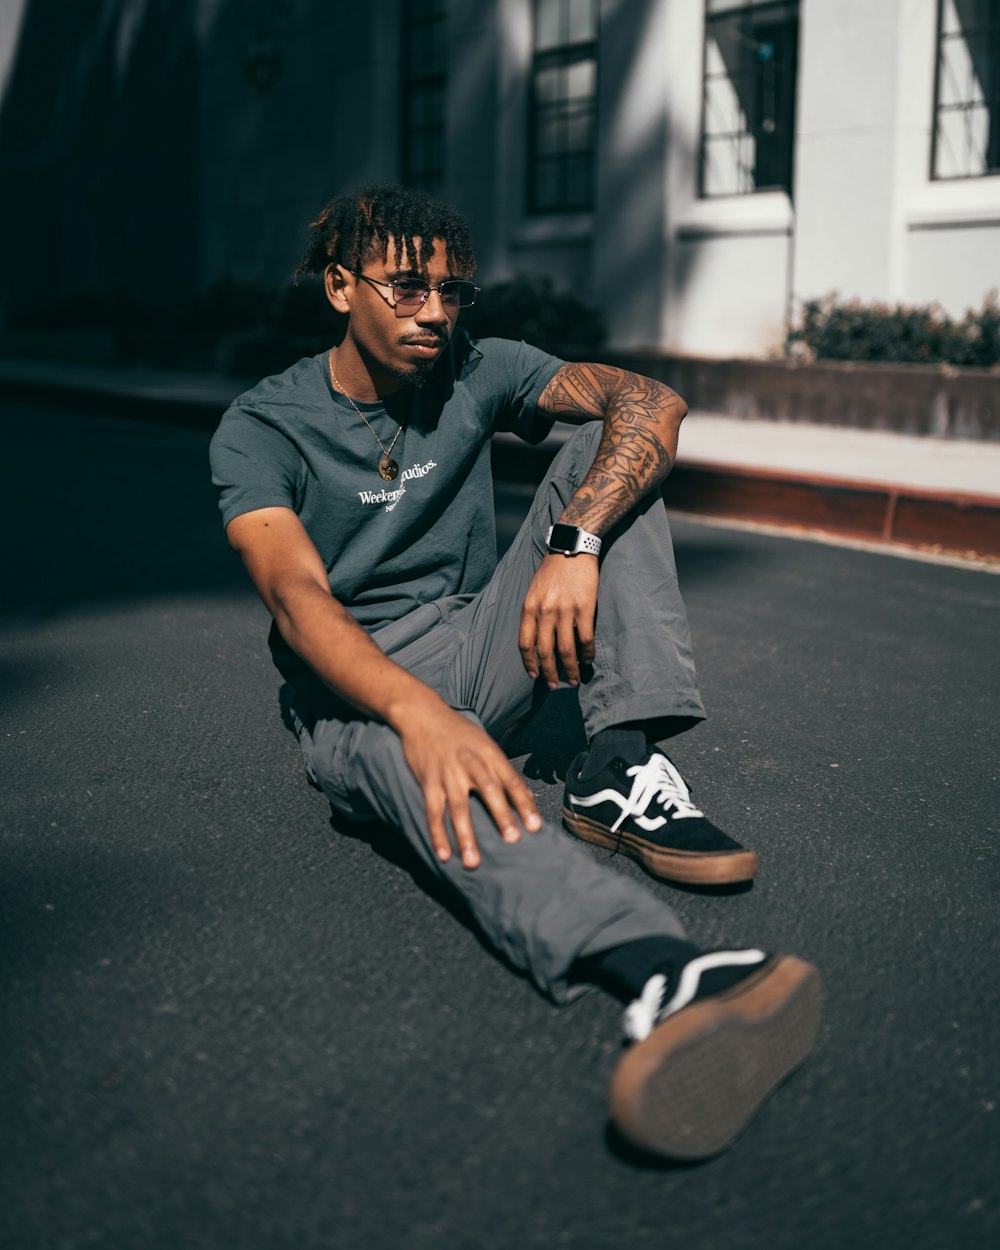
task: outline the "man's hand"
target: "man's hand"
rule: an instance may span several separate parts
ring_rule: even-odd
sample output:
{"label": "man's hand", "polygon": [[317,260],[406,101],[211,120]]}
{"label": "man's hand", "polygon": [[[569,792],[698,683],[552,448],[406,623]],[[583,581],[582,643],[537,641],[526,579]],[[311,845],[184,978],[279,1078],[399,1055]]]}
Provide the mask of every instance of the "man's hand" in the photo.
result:
{"label": "man's hand", "polygon": [[521,823],[528,832],[538,832],[542,823],[530,789],[492,738],[483,729],[441,701],[438,706],[423,707],[413,729],[399,730],[405,758],[422,789],[431,844],[440,862],[450,860],[452,852],[444,818],[448,814],[463,865],[471,870],[482,862],[471,821],[469,797],[474,792],[482,800],[505,842],[516,843],[521,838]]}
{"label": "man's hand", "polygon": [[528,588],[522,611],[518,643],[525,669],[532,678],[543,677],[551,691],[558,686],[560,664],[569,684],[576,687],[580,681],[580,663],[591,664],[595,655],[594,632],[599,576],[598,558],[587,553],[568,557],[558,554],[548,554],[543,559]]}
{"label": "man's hand", "polygon": [[330,593],[326,570],[298,517],[289,509],[276,507],[259,510],[234,519],[228,529],[230,541],[243,558],[257,588],[287,642],[326,684],[359,710],[391,726],[399,736],[407,762],[423,791],[431,843],[439,860],[448,861],[452,853],[444,818],[448,813],[464,866],[474,869],[481,861],[471,822],[469,796],[478,793],[505,841],[518,842],[522,827],[534,833],[542,823],[529,788],[494,741],[480,727],[449,707],[434,691],[387,656]]}

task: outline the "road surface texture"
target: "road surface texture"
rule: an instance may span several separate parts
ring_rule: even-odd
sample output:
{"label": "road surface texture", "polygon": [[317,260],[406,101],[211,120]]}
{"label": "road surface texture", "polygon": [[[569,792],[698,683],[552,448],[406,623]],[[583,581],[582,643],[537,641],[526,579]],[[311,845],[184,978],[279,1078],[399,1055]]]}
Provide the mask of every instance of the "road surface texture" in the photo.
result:
{"label": "road surface texture", "polygon": [[[741,942],[797,953],[821,965],[827,993],[819,1047],[726,1156],[695,1167],[667,1167],[632,1153],[608,1130],[605,1091],[619,1048],[619,1006],[599,993],[557,1010],[488,954],[463,923],[426,893],[388,837],[369,842],[334,829],[324,798],[304,783],[294,742],[279,722],[263,612],[223,540],[206,471],[207,434],[9,402],[3,418],[4,597],[0,617],[3,756],[0,969],[0,1245],[7,1250],[311,1250],[550,1250],[717,1250],[993,1250],[999,1244],[998,931],[998,575],[678,521],[674,539],[710,721],[674,744],[673,754],[709,815],[759,850],[763,868],[752,889],[720,896],[655,885],[703,943]],[[563,771],[583,740],[572,694],[560,691],[515,748],[546,813],[557,814]],[[525,500],[501,495],[505,540]],[[633,863],[616,858],[610,870],[641,875]]]}

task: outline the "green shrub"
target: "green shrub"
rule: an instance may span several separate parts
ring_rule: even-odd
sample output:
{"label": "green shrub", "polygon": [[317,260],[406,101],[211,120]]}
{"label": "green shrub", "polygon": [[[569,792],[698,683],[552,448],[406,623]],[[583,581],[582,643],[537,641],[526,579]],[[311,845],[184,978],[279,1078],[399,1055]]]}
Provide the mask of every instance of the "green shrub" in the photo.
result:
{"label": "green shrub", "polygon": [[803,303],[800,321],[787,336],[786,349],[790,354],[803,354],[812,359],[931,364],[946,363],[962,366],[991,367],[1000,364],[1000,305],[996,291],[990,292],[980,310],[969,309],[961,321],[951,320],[938,305],[919,307],[875,303],[866,305],[857,300],[841,303],[835,294]]}

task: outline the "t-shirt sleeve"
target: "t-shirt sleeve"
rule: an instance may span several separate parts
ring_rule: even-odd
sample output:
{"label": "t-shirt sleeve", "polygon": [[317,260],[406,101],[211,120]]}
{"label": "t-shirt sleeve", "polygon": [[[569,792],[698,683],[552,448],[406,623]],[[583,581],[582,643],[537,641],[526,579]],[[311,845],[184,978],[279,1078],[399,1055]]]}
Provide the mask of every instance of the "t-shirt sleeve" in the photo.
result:
{"label": "t-shirt sleeve", "polygon": [[546,385],[563,365],[564,361],[526,343],[500,339],[481,340],[479,345],[484,357],[483,381],[491,381],[504,400],[496,409],[495,430],[512,432],[530,444],[539,443],[551,432],[553,420],[538,414],[537,403]]}
{"label": "t-shirt sleeve", "polygon": [[210,455],[213,482],[220,492],[219,503],[224,526],[239,515],[265,507],[295,507],[301,473],[301,454],[288,437],[253,408],[234,406],[226,412],[211,442]]}

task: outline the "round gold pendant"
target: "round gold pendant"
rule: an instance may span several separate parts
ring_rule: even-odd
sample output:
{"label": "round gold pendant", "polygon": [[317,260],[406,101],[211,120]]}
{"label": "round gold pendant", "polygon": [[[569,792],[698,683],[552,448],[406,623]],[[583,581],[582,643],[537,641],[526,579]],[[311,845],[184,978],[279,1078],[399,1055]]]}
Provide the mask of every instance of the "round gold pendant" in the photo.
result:
{"label": "round gold pendant", "polygon": [[398,476],[399,468],[397,462],[393,459],[386,455],[381,458],[378,464],[378,471],[383,480],[392,481]]}

